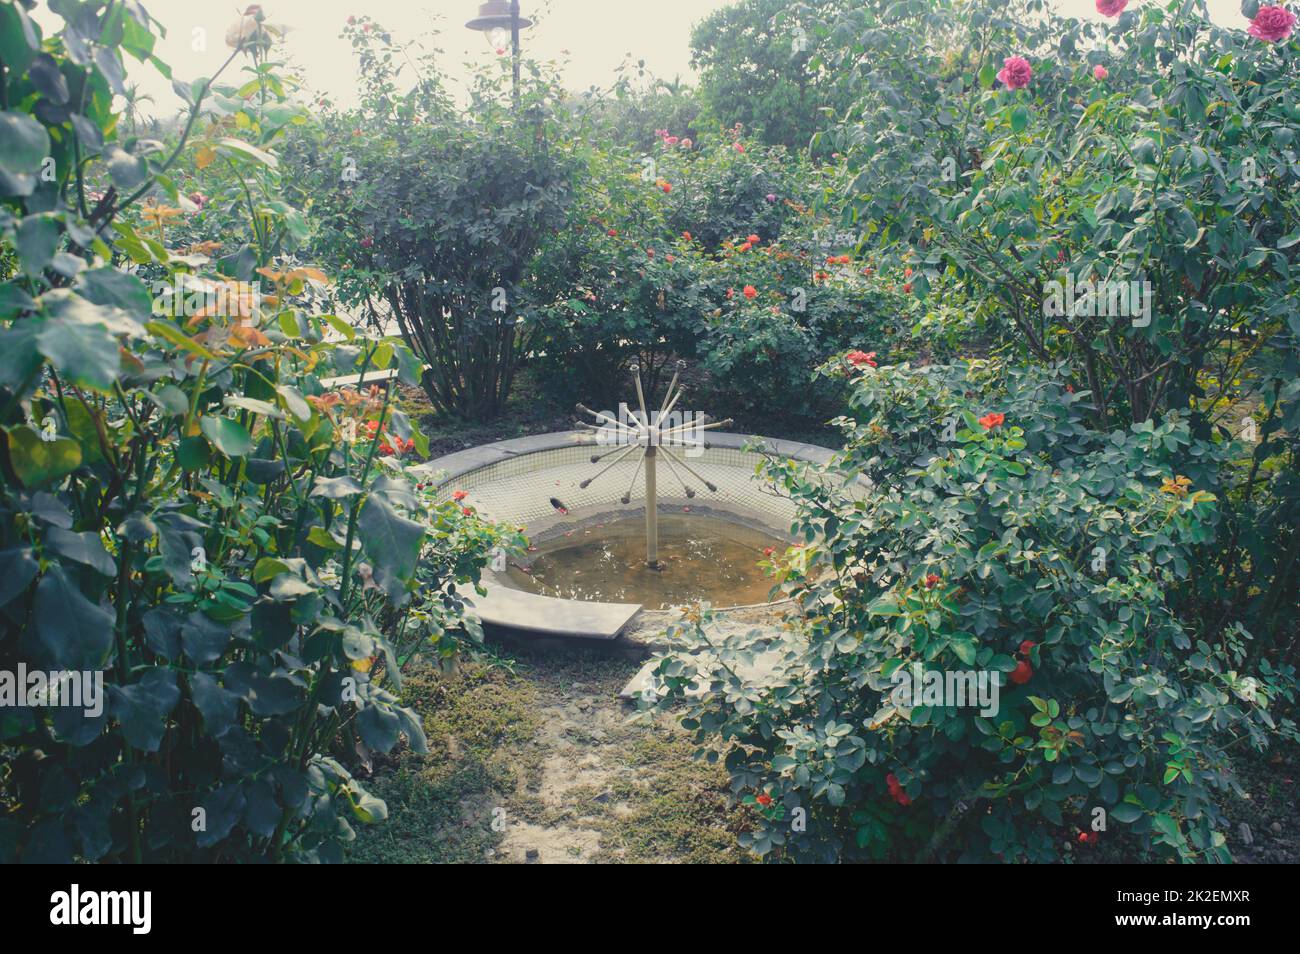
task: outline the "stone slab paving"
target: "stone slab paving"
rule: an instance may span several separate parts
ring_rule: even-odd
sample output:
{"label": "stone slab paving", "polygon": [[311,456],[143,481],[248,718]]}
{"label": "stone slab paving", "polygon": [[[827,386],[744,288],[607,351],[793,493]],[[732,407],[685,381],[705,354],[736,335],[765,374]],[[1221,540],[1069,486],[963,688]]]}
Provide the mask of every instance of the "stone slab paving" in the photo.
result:
{"label": "stone slab paving", "polygon": [[567,636],[585,639],[611,640],[616,638],[641,609],[640,604],[614,603],[557,599],[526,592],[488,581],[486,596],[475,597],[474,610],[482,622],[540,635]]}

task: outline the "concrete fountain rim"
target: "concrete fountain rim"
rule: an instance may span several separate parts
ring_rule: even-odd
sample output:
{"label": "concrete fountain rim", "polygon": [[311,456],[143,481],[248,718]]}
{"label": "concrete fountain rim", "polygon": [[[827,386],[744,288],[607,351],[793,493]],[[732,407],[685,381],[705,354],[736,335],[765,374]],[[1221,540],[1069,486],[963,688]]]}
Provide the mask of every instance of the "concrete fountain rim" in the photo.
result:
{"label": "concrete fountain rim", "polygon": [[[511,588],[503,583],[492,585],[495,577],[490,571],[485,574],[486,596],[473,598],[473,610],[484,625],[540,636],[603,640],[615,640],[638,615],[671,613],[667,610],[648,610],[636,603],[604,603],[545,596]],[[439,489],[471,472],[528,455],[591,443],[589,432],[575,430],[550,432],[479,445],[436,458],[411,469],[428,476]],[[710,444],[717,448],[741,450],[752,441],[759,441],[767,452],[785,458],[819,464],[828,463],[837,452],[820,445],[719,430],[708,435]],[[716,608],[721,612],[778,606],[785,601]]]}

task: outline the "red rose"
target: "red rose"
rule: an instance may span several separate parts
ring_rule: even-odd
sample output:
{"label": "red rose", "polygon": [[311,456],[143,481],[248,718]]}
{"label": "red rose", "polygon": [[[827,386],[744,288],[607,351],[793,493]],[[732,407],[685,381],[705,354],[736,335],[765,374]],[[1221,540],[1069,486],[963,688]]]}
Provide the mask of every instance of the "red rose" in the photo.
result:
{"label": "red rose", "polygon": [[1281,42],[1291,35],[1297,16],[1279,5],[1260,7],[1247,30],[1249,34],[1266,42]]}
{"label": "red rose", "polygon": [[459,489],[453,492],[452,497],[453,500],[458,502],[464,499],[468,496],[468,492],[461,489]]}
{"label": "red rose", "polygon": [[985,430],[991,430],[1003,424],[1005,420],[1005,416],[1000,413],[991,412],[979,419],[979,423],[983,426]]}
{"label": "red rose", "polygon": [[1117,17],[1127,6],[1128,0],[1096,0],[1096,8],[1098,12],[1105,16],[1112,17]]}
{"label": "red rose", "polygon": [[926,576],[924,583],[926,589],[933,589],[942,579],[936,574],[931,573]]}
{"label": "red rose", "polygon": [[997,79],[1005,84],[1009,89],[1014,90],[1026,87],[1032,78],[1032,68],[1030,64],[1025,58],[1018,56],[1004,58],[1004,67],[997,74]]}
{"label": "red rose", "polygon": [[877,367],[876,358],[876,352],[864,352],[860,350],[855,350],[845,354],[845,359],[855,367],[859,367],[865,364],[871,367]]}
{"label": "red rose", "polygon": [[607,230],[607,235],[610,237],[616,237],[618,233],[616,229],[612,228]]}
{"label": "red rose", "polygon": [[771,804],[773,800],[771,796],[765,793],[759,793],[755,799],[760,805],[765,807]]}
{"label": "red rose", "polygon": [[769,546],[764,548],[763,553],[764,557],[769,557],[773,555],[774,551],[774,547]]}
{"label": "red rose", "polygon": [[1033,640],[1023,640],[1019,647],[1019,651],[1021,655],[1028,656],[1033,648],[1037,645]]}
{"label": "red rose", "polygon": [[1031,664],[1026,660],[1022,660],[1017,665],[1015,669],[1010,676],[1010,680],[1017,685],[1022,685],[1028,682],[1034,673]]}
{"label": "red rose", "polygon": [[746,285],[743,289],[743,293],[746,298],[752,300],[757,294],[757,289],[751,285]]}

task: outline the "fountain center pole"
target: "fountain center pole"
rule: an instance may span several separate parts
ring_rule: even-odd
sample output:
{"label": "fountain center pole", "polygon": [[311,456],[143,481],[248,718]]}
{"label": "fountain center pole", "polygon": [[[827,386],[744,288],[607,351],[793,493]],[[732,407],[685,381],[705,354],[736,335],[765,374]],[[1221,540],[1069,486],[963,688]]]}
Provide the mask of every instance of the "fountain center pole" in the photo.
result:
{"label": "fountain center pole", "polygon": [[647,566],[651,569],[659,569],[658,554],[657,486],[656,477],[657,447],[652,444],[645,449],[645,479],[647,558]]}

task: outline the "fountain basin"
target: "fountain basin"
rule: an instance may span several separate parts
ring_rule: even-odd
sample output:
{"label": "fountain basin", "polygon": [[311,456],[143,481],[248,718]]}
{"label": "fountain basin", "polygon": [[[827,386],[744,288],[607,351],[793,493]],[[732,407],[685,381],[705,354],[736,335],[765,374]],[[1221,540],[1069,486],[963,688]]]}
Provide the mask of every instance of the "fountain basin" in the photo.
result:
{"label": "fountain basin", "polygon": [[[487,444],[441,457],[417,467],[435,483],[440,501],[461,489],[483,518],[525,527],[537,551],[511,558],[512,566],[483,574],[487,596],[475,598],[475,610],[485,624],[534,633],[613,640],[639,612],[703,599],[722,607],[766,602],[770,583],[754,565],[763,558],[760,540],[780,551],[788,541],[795,506],[754,473],[764,454],[822,464],[834,455],[828,447],[781,440],[762,439],[762,454],[743,449],[753,438],[745,434],[710,432],[709,448],[686,462],[719,489],[712,493],[687,476],[696,496],[688,498],[679,482],[660,470],[657,513],[666,528],[663,578],[647,581],[643,560],[630,559],[639,552],[633,527],[644,527],[643,476],[631,462],[617,464],[605,479],[585,488],[579,486],[595,469],[590,456],[608,449],[596,444],[588,431],[564,431]],[[622,570],[611,564],[615,557],[629,560]],[[712,577],[716,587],[702,587],[702,577]],[[736,599],[717,598],[734,591]],[[600,560],[608,573],[597,572]],[[620,502],[626,492],[632,504]],[[684,584],[674,593],[674,580]]]}

